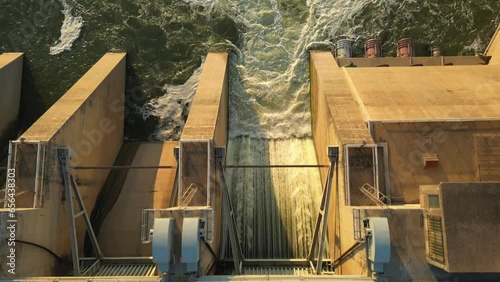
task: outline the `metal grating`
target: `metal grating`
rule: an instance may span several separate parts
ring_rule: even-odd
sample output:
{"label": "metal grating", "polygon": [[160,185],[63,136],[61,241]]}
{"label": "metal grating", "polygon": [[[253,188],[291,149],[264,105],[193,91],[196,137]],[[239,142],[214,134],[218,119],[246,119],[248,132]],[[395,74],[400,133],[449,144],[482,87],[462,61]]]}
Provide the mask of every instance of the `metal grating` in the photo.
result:
{"label": "metal grating", "polygon": [[245,267],[244,270],[244,275],[312,275],[311,268],[307,267]]}
{"label": "metal grating", "polygon": [[442,231],[442,224],[441,217],[432,216],[428,216],[427,221],[429,253],[429,258],[434,261],[444,264],[445,260],[444,255],[443,236]]}
{"label": "metal grating", "polygon": [[156,276],[156,264],[107,264],[109,265],[104,265],[92,276],[140,276],[145,277]]}
{"label": "metal grating", "polygon": [[295,275],[284,276],[262,275],[243,275],[241,276],[203,276],[196,279],[196,281],[212,282],[235,281],[246,281],[250,282],[271,281],[301,281],[299,282],[315,281],[328,282],[326,281],[337,282],[335,281],[350,282],[376,281],[370,277],[361,276],[339,275],[307,275],[303,276]]}

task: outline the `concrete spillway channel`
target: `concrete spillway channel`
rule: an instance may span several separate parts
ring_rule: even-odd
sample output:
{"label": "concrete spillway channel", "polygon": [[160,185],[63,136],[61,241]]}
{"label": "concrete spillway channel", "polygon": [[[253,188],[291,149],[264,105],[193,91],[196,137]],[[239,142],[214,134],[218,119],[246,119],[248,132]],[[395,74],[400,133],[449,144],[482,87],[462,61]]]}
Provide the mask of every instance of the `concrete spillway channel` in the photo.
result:
{"label": "concrete spillway channel", "polygon": [[[70,226],[74,226],[74,231],[68,227],[68,194],[64,184],[70,180],[60,178],[60,148],[69,148],[69,156],[62,165],[67,165],[72,185],[77,187],[88,218],[92,221],[100,252],[105,257],[136,257],[134,261],[146,262],[152,254],[150,245],[141,243],[144,232],[144,210],[166,209],[175,204],[193,182],[199,187],[189,206],[198,205],[212,198],[211,206],[217,211],[212,217],[210,248],[218,254],[220,249],[221,207],[221,196],[217,190],[220,180],[216,175],[214,157],[206,154],[217,146],[227,147],[228,87],[227,53],[210,53],[207,58],[192,108],[182,135],[180,142],[135,142],[122,145],[123,134],[124,76],[125,54],[107,54],[98,62],[55,104],[27,131],[16,141],[11,142],[11,152],[8,165],[18,171],[17,216],[24,223],[17,231],[17,239],[22,242],[16,250],[18,270],[20,276],[48,276],[63,272],[68,265],[63,261],[79,259],[84,256],[94,256],[84,220],[70,219]],[[270,242],[263,248],[270,249],[255,257],[280,257],[289,258],[294,256],[289,242],[297,239],[296,235],[287,234],[287,225],[296,225],[292,206],[284,208],[269,215],[279,222],[283,212],[291,222],[259,224],[260,219],[256,217],[254,232]],[[205,247],[201,254],[200,268],[202,274],[207,274],[214,270],[214,258]],[[261,164],[265,165],[283,161],[283,157],[271,151],[276,150],[284,152],[290,149],[278,143],[270,146],[271,159]],[[258,192],[262,202],[248,194],[257,213],[265,219],[265,199],[271,199]],[[266,172],[288,187],[296,185],[294,181],[287,183],[285,172],[275,172]],[[301,256],[307,255],[307,244],[302,243],[311,237],[311,224],[309,220],[301,245]],[[269,193],[282,193],[280,201],[284,204],[294,197],[302,197],[285,190],[281,192],[270,190]],[[311,218],[318,204],[312,204],[310,196],[304,202],[311,210],[301,212]],[[174,147],[180,147],[180,157],[186,161],[177,170],[178,162],[174,154]],[[89,264],[84,262],[72,271],[83,273],[89,270]],[[78,216],[77,195],[73,193],[73,216]],[[246,221],[237,221],[237,227],[241,235],[246,227]],[[313,150],[306,154],[311,157],[306,163],[316,164]],[[275,236],[274,231],[262,231],[266,226],[276,228],[281,235]],[[230,176],[228,183],[235,186],[234,176]],[[320,195],[321,187],[317,187],[313,197]],[[231,190],[235,200],[239,192]],[[280,247],[273,243],[278,240],[283,242]],[[264,187],[269,179],[263,178]],[[299,145],[295,149],[305,149]]]}

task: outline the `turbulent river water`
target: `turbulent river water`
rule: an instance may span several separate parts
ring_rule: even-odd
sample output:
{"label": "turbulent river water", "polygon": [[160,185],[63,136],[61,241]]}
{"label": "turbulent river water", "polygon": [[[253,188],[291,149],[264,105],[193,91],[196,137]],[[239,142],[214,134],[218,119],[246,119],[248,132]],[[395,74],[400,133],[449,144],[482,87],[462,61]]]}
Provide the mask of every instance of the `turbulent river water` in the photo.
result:
{"label": "turbulent river water", "polygon": [[[316,163],[310,128],[308,50],[312,48],[331,48],[330,39],[347,38],[354,40],[354,55],[363,55],[363,42],[369,38],[382,38],[385,55],[395,55],[396,40],[405,37],[412,37],[417,47],[417,55],[428,55],[428,45],[439,45],[445,55],[462,55],[483,52],[500,19],[500,1],[482,0],[210,0],[37,0],[0,0],[0,50],[26,52],[20,131],[27,128],[107,51],[127,51],[127,101],[126,136],[128,140],[162,140],[179,138],[195,92],[204,56],[209,51],[230,51],[230,113],[228,162],[235,164]],[[253,170],[228,170],[242,240],[247,257],[304,257],[311,234],[311,219],[316,213],[321,190],[318,170]]]}

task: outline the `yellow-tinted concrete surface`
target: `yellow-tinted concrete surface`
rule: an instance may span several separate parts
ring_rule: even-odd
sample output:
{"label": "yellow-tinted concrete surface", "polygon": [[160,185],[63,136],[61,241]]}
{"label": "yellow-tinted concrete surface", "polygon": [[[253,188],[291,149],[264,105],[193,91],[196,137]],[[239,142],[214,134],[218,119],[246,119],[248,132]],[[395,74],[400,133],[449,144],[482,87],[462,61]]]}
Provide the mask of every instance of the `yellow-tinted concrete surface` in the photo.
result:
{"label": "yellow-tinted concrete surface", "polygon": [[[17,239],[40,245],[50,250],[64,260],[69,261],[71,257],[68,216],[66,209],[66,201],[57,152],[57,147],[69,147],[72,151],[71,166],[108,166],[112,165],[122,145],[123,135],[125,78],[125,54],[119,54],[107,54],[100,60],[57,102],[31,127],[20,137],[29,140],[39,140],[47,142],[46,156],[44,166],[43,202],[41,208],[18,211]],[[16,247],[16,276],[41,276],[54,275],[59,268],[58,260],[44,249],[27,244],[18,243]],[[92,211],[96,199],[110,171],[105,170],[95,171],[86,170],[72,172],[78,184],[81,195],[88,211]],[[85,232],[83,221],[79,218],[77,225],[78,242],[81,251]],[[33,191],[33,182],[23,181],[18,188]],[[19,163],[18,169],[34,169],[35,161],[28,163]],[[2,264],[2,271],[6,272],[5,264]],[[17,153],[22,156],[23,151]]]}
{"label": "yellow-tinted concrete surface", "polygon": [[[338,68],[331,53],[329,52],[320,51],[320,52],[310,52],[311,68],[311,86],[313,98],[318,97],[314,102],[315,106],[323,100],[320,96],[324,96],[324,101],[328,106],[328,111],[324,114],[332,116],[332,120],[340,142],[343,144],[350,144],[373,143],[366,126],[364,122],[363,113],[360,109],[356,101],[351,93],[351,89],[342,69]],[[314,115],[313,119],[316,120],[327,118],[324,116],[318,116]]]}
{"label": "yellow-tinted concrete surface", "polygon": [[216,146],[226,146],[227,133],[228,87],[228,68],[227,63],[228,57],[228,53],[208,53],[194,99],[182,135],[181,140],[208,140],[215,139],[217,142]]}
{"label": "yellow-tinted concrete surface", "polygon": [[[500,155],[496,146],[500,141],[500,121],[478,121],[474,122],[437,122],[377,123],[373,125],[374,133],[374,139],[380,142],[386,142],[389,149],[389,167],[391,183],[391,195],[395,198],[402,198],[407,203],[418,203],[420,185],[435,185],[444,182],[500,181]],[[425,154],[436,153],[439,163],[434,167],[424,167],[424,160]]]}
{"label": "yellow-tinted concrete surface", "polygon": [[500,118],[500,96],[496,94],[500,92],[500,66],[453,66],[447,67],[431,66],[426,67],[374,68],[345,68],[346,74],[352,82],[354,94],[358,96],[362,111],[366,112],[365,120],[413,120],[462,118],[463,119],[488,118]]}
{"label": "yellow-tinted concrete surface", "polygon": [[19,108],[21,93],[22,72],[23,62],[23,53],[5,53],[0,55],[0,141],[13,136],[4,136],[7,134],[7,130],[11,129],[18,117]]}
{"label": "yellow-tinted concrete surface", "polygon": [[[168,209],[175,182],[176,168],[173,169],[149,169],[129,170],[119,197],[112,209],[101,226],[98,238],[103,254],[110,257],[119,257],[152,256],[152,248],[151,244],[142,244],[140,231],[143,209]],[[140,144],[132,162],[130,166],[177,166],[177,162],[174,155],[174,149],[179,143],[173,140],[168,142],[145,142]]]}

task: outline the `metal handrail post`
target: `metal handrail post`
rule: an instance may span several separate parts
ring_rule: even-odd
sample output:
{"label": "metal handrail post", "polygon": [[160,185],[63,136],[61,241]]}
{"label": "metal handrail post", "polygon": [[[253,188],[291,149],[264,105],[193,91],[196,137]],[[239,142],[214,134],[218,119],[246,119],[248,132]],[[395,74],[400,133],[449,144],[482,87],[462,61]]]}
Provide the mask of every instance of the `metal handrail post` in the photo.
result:
{"label": "metal handrail post", "polygon": [[40,167],[41,149],[41,143],[38,143],[37,146],[37,158],[36,163],[35,180],[34,199],[33,204],[33,208],[36,208],[37,204],[37,200],[39,193],[39,179]]}

